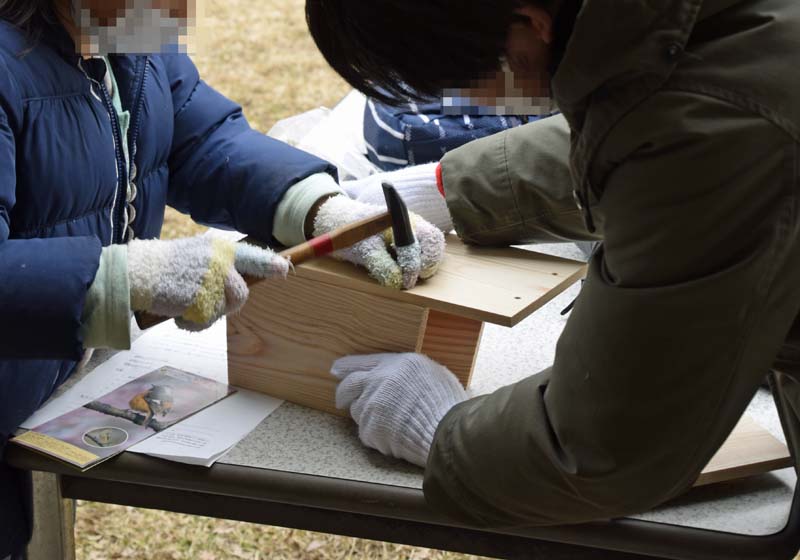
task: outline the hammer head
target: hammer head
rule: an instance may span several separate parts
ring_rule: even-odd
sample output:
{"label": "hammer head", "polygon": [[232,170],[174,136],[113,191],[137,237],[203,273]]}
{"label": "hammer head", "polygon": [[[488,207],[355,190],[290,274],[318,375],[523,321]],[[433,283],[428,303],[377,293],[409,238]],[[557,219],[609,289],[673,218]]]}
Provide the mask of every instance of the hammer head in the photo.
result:
{"label": "hammer head", "polygon": [[382,183],[386,203],[392,219],[392,227],[396,247],[404,247],[413,245],[416,241],[407,206],[399,194],[394,186],[389,183]]}

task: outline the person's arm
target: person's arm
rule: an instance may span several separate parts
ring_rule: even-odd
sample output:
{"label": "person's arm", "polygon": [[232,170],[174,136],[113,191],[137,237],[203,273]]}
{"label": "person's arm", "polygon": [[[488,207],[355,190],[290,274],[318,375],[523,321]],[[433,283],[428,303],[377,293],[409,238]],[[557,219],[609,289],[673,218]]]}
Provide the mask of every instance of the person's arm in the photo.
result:
{"label": "person's arm", "polygon": [[425,495],[432,507],[459,519],[492,526],[559,524],[620,516],[647,510],[688,488],[735,425],[762,380],[800,308],[800,225],[796,210],[798,206],[797,143],[768,120],[718,100],[690,94],[664,93],[654,96],[624,120],[607,141],[621,162],[609,177],[598,204],[606,219],[604,248],[592,259],[586,283],[560,340],[553,368],[518,384],[455,407],[440,423],[427,465]]}
{"label": "person's arm", "polygon": [[[618,517],[647,510],[689,488],[736,424],[771,365],[800,309],[800,177],[797,173],[798,142],[767,120],[720,100],[686,93],[659,93],[625,117],[607,139],[606,156],[619,163],[604,183],[597,211],[606,217],[604,245],[592,258],[587,279],[559,343],[553,368],[491,394],[451,406],[459,398],[437,398],[421,381],[444,389],[448,374],[419,360],[401,369],[384,358],[358,364],[354,372],[333,369],[343,379],[336,394],[358,422],[365,444],[411,460],[425,455],[408,449],[427,441],[431,425],[438,426],[426,461],[425,496],[431,508],[461,522],[491,527],[509,527],[564,524]],[[394,430],[365,430],[374,420],[389,415],[396,419]],[[431,411],[411,423],[407,411]]]}
{"label": "person's arm", "polygon": [[[170,79],[175,113],[175,131],[170,161],[170,184],[168,203],[179,210],[189,213],[198,223],[237,230],[267,242],[276,239],[287,246],[305,241],[310,229],[314,235],[321,235],[347,224],[381,212],[382,207],[361,204],[344,196],[336,181],[336,170],[331,164],[253,130],[244,118],[241,108],[202,82],[191,60],[183,55],[163,56]],[[444,237],[432,226],[420,220],[414,225],[419,244],[413,247],[414,258],[405,259],[393,256],[389,236],[376,236],[334,255],[365,268],[385,286],[411,288],[419,278],[428,278],[436,272],[444,251]]]}
{"label": "person's arm", "polygon": [[182,55],[166,55],[160,58],[166,66],[171,85],[175,117],[174,139],[169,162],[171,176],[168,203],[180,211],[190,214],[196,222],[206,225],[237,230],[265,241],[273,239],[275,213],[279,204],[291,187],[317,174],[326,174],[332,178],[329,183],[331,191],[335,186],[336,169],[331,164],[252,129],[243,115],[241,107],[228,99],[203,82],[189,57]]}
{"label": "person's arm", "polygon": [[15,202],[16,180],[16,146],[7,111],[0,101],[0,310],[0,359],[80,359],[84,351],[82,315],[87,292],[95,277],[100,262],[101,242],[95,237],[11,240],[11,217]]}
{"label": "person's arm", "polygon": [[581,213],[574,200],[571,175],[569,166],[570,132],[564,117],[559,115],[471,142],[446,154],[441,162],[413,167],[342,183],[343,189],[354,199],[373,204],[382,202],[381,183],[388,181],[395,185],[411,210],[422,216],[448,233],[454,226],[460,238],[468,243],[479,245],[504,246],[512,244],[599,240],[599,236],[586,230]]}
{"label": "person's arm", "polygon": [[474,141],[446,154],[441,163],[441,179],[449,211],[460,239],[472,244],[500,246],[512,244],[599,240],[599,236],[588,232],[573,197],[573,184],[569,165],[570,143],[570,129],[563,116],[558,115]]}

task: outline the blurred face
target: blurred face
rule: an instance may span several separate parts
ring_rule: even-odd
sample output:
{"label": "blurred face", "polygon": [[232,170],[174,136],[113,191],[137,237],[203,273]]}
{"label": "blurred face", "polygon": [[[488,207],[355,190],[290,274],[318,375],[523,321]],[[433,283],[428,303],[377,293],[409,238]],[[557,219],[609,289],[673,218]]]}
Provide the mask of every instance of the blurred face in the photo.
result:
{"label": "blurred face", "polygon": [[445,106],[457,113],[460,105],[491,114],[538,115],[551,113],[555,109],[552,100],[548,68],[551,60],[551,45],[553,41],[553,20],[548,12],[538,7],[526,5],[515,12],[516,20],[510,28],[505,50],[506,54],[501,63],[501,70],[491,75],[478,77],[468,89],[445,91]]}
{"label": "blurred face", "polygon": [[[83,0],[77,3],[84,9],[89,11],[93,17],[97,19],[99,25],[105,26],[109,26],[113,25],[118,17],[123,16],[126,10],[132,8],[134,3],[130,0]],[[153,8],[165,11],[174,17],[188,19],[190,15],[190,4],[193,4],[188,0],[152,0],[151,4]]]}
{"label": "blurred face", "polygon": [[73,0],[74,10],[77,25],[80,31],[80,52],[85,55],[130,54],[148,54],[161,52],[167,47],[172,48],[180,46],[195,18],[195,0]]}

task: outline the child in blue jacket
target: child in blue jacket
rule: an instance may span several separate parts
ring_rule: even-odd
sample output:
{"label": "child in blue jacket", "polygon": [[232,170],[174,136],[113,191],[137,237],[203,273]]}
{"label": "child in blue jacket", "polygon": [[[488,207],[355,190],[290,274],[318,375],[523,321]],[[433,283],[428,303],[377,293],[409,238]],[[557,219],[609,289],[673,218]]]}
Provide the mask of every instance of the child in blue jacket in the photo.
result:
{"label": "child in blue jacket", "polygon": [[[203,238],[158,242],[166,204],[191,215],[197,223],[236,230],[265,241],[293,245],[380,210],[375,206],[348,199],[337,184],[335,169],[328,163],[252,130],[239,107],[203,82],[188,55],[162,53],[166,45],[177,45],[191,11],[190,2],[141,0],[0,0],[0,459],[8,438],[76,369],[90,347],[128,348],[131,311],[141,310],[176,318],[185,329],[202,329],[243,304],[248,294],[242,273],[282,277],[289,265],[274,253]],[[423,278],[434,273],[442,253],[443,235],[423,219],[415,222],[422,256],[421,271],[402,270],[381,236],[373,238],[338,256],[364,266],[385,285],[409,288],[418,271]],[[0,560],[22,553],[30,532],[30,479],[0,462]]]}

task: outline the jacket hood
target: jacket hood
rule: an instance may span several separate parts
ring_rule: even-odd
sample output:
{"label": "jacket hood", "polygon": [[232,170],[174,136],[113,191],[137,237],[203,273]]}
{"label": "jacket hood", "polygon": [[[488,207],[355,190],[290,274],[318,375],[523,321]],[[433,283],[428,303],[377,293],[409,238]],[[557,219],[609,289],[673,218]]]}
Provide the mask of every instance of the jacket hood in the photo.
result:
{"label": "jacket hood", "polygon": [[735,0],[616,0],[611,8],[608,1],[601,0],[584,0],[558,71],[553,80],[553,90],[560,107],[567,112],[584,103],[590,95],[610,82],[646,75],[663,76],[670,60],[677,59],[684,49],[697,22],[742,1]]}

